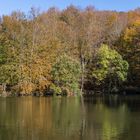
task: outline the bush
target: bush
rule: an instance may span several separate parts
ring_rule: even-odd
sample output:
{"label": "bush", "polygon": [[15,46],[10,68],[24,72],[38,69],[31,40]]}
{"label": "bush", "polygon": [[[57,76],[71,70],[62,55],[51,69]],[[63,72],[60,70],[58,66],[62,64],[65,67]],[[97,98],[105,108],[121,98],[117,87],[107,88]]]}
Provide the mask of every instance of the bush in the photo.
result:
{"label": "bush", "polygon": [[[99,84],[108,80],[109,90],[111,90],[111,88],[116,87],[120,85],[120,83],[124,82],[127,78],[127,73],[129,65],[128,65],[127,61],[123,60],[122,56],[116,51],[110,48],[106,45],[103,45],[99,48],[96,59],[97,61],[95,67],[93,68],[92,75],[96,80],[98,84]],[[106,83],[107,85],[107,82]]]}
{"label": "bush", "polygon": [[59,88],[59,93],[61,88],[61,92],[64,88],[67,89],[68,92],[69,90],[68,94],[71,93],[75,94],[79,92],[79,81],[81,73],[80,64],[79,62],[74,59],[71,58],[71,57],[64,55],[60,57],[53,66],[51,74],[52,75],[52,79],[54,86],[55,84],[55,89],[53,85],[53,89],[58,90]]}

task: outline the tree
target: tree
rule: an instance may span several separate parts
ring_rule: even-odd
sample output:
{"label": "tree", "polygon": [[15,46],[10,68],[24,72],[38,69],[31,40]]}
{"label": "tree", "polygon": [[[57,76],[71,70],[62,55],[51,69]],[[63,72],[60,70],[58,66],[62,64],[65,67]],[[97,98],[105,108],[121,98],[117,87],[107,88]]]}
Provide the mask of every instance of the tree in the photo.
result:
{"label": "tree", "polygon": [[119,46],[121,47],[116,47],[116,48],[121,55],[122,55],[124,59],[128,61],[130,67],[129,68],[128,78],[129,82],[128,84],[131,85],[135,86],[139,86],[140,84],[140,77],[139,79],[140,75],[139,73],[140,69],[140,56],[139,58],[140,54],[140,48],[139,50],[140,44],[140,37],[139,39],[140,33],[140,20],[139,18],[135,19],[134,17],[135,20],[131,22],[129,26],[125,29],[121,37],[118,41],[117,45],[116,46],[120,45]]}
{"label": "tree", "polygon": [[122,56],[116,51],[111,49],[106,45],[101,45],[97,53],[96,60],[97,62],[94,68],[93,67],[92,75],[96,80],[99,85],[102,82],[108,81],[108,88],[110,92],[113,88],[118,88],[120,84],[126,80],[127,78],[128,65],[127,61],[123,60]]}
{"label": "tree", "polygon": [[[134,11],[126,12],[104,11],[99,11],[90,6],[84,9],[80,9],[72,5],[61,11],[55,7],[48,9],[48,11],[41,13],[35,8],[31,8],[29,15],[25,15],[23,12],[17,11],[8,16],[3,16],[0,20],[0,84],[6,84],[12,87],[17,87],[18,93],[29,94],[36,92],[43,94],[50,86],[58,92],[62,92],[64,87],[74,93],[73,88],[74,83],[68,81],[67,77],[59,77],[61,82],[59,83],[54,75],[61,70],[55,65],[58,64],[68,70],[67,65],[65,62],[68,61],[71,67],[75,67],[71,62],[80,64],[79,73],[81,74],[76,82],[74,79],[78,90],[80,82],[80,90],[84,91],[85,86],[88,82],[92,84],[92,88],[96,85],[93,79],[96,79],[96,83],[102,84],[111,88],[117,86],[127,78],[128,62],[130,66],[128,73],[128,77],[129,83],[139,86],[139,80],[140,61],[139,57],[140,51],[139,47],[140,43],[140,14],[139,9]],[[58,58],[58,54],[62,54],[62,56]],[[65,66],[61,65],[64,60]],[[105,45],[100,44],[108,44],[110,48]],[[68,74],[75,75],[73,72],[73,74],[68,72]],[[105,84],[109,81],[109,85]],[[74,77],[70,76],[72,80]],[[64,82],[62,78],[66,80]],[[127,62],[123,60],[124,58]]]}
{"label": "tree", "polygon": [[66,92],[68,93],[66,94],[78,94],[79,90],[80,86],[79,88],[79,83],[81,71],[79,62],[74,59],[71,59],[73,58],[66,56],[68,55],[64,55],[60,57],[53,66],[52,69],[52,73],[51,71],[53,83],[51,86],[52,89],[56,91],[56,92],[60,94],[61,93],[65,91]]}

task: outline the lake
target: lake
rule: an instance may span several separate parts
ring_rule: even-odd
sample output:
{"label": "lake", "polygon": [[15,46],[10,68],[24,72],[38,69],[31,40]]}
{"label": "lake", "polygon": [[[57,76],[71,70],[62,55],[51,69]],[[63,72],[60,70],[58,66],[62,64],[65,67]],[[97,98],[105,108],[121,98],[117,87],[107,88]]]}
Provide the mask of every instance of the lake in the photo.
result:
{"label": "lake", "polygon": [[92,97],[91,99],[87,98],[84,101],[77,97],[61,97],[25,97],[0,98],[0,140],[140,140],[140,96],[107,96],[103,97]]}

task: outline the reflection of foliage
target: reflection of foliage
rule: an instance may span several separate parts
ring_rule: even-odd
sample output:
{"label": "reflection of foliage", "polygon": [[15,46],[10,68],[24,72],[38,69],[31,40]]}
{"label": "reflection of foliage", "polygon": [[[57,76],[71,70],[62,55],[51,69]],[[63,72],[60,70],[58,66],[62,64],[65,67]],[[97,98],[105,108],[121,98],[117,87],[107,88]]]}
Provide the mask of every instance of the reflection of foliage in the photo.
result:
{"label": "reflection of foliage", "polygon": [[[79,139],[79,133],[78,133],[78,136],[76,132],[80,132],[82,125],[83,118],[81,110],[81,104],[79,98],[77,97],[75,98],[71,97],[69,98],[61,98],[61,100],[59,99],[58,98],[53,100],[52,104],[53,108],[52,115],[52,123],[58,128],[60,128],[63,133],[63,135],[60,136],[62,140],[62,136],[67,138],[64,139],[66,139],[68,138],[68,136],[72,138],[75,137],[77,138],[75,139]],[[55,131],[55,133],[58,133],[59,129],[54,129],[54,127],[52,127],[53,131]],[[71,110],[73,111],[70,111]]]}
{"label": "reflection of foliage", "polygon": [[[102,132],[103,134],[102,135],[104,140],[112,140],[114,138],[118,138],[121,134],[122,132],[123,134],[124,129],[126,129],[125,127],[126,123],[125,116],[126,118],[125,110],[126,112],[126,107],[124,104],[123,106],[119,106],[121,107],[117,109],[119,110],[115,110],[117,111],[113,113],[113,110],[110,110],[106,109],[105,114],[102,116],[104,116],[103,127],[103,132]],[[120,115],[118,116],[114,115],[116,114]],[[112,117],[115,116],[117,117]]]}
{"label": "reflection of foliage", "polygon": [[[94,138],[92,137],[102,140],[115,140],[120,138],[126,131],[126,134],[131,123],[130,118],[131,115],[130,114],[128,106],[124,103],[124,104],[121,103],[125,101],[120,100],[123,98],[117,98],[114,96],[110,97],[110,96],[107,97],[99,97],[95,98],[95,104],[91,104],[89,106],[89,102],[86,104],[88,107],[86,111],[87,116],[86,121],[88,122],[86,130],[87,134],[89,138]],[[89,100],[92,102],[93,103],[93,100]],[[88,133],[91,132],[93,133]]]}

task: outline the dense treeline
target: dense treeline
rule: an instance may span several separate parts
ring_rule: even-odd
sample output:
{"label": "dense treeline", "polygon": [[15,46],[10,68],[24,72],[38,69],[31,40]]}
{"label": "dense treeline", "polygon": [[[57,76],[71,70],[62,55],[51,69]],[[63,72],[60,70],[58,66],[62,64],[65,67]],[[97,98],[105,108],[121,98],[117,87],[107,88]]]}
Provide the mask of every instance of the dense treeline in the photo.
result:
{"label": "dense treeline", "polygon": [[12,12],[12,14],[7,16],[2,16],[0,22],[0,75],[1,93],[6,91],[13,94],[17,93],[22,95],[35,93],[43,95],[45,93],[66,94],[71,95],[81,93],[85,90],[96,90],[98,89],[109,92],[115,92],[124,87],[134,85],[138,87],[140,86],[139,72],[140,68],[140,56],[139,58],[140,50],[139,48],[140,44],[140,10],[138,9],[127,12],[103,11],[99,11],[90,6],[84,9],[79,9],[74,6],[70,6],[61,11],[56,8],[51,8],[46,12],[40,13],[38,9],[32,8],[28,15],[26,15],[20,11]]}

